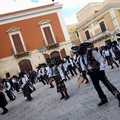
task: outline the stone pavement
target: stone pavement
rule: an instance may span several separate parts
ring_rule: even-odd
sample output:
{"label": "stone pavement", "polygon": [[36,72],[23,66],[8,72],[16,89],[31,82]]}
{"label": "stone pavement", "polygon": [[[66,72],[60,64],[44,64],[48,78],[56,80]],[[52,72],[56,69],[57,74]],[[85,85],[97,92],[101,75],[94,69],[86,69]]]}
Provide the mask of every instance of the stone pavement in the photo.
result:
{"label": "stone pavement", "polygon": [[[61,96],[57,93],[56,92],[56,88],[52,89],[50,89],[48,85],[43,86],[42,83],[37,82],[35,86],[37,90],[36,91],[32,93],[33,101],[29,102],[26,102],[25,99],[22,94],[16,94],[17,97],[15,101],[12,102],[8,101],[8,103],[7,107],[10,111],[5,115],[0,115],[0,120],[120,120],[120,109],[118,106],[118,101],[114,97],[106,88],[103,84],[101,84],[104,91],[108,98],[109,102],[106,104],[100,107],[97,106],[97,104],[100,100],[91,82],[91,80],[89,84],[84,84],[79,88],[78,89],[76,84],[78,76],[71,77],[71,80],[67,81],[66,85],[68,89],[68,92],[71,98],[66,101],[67,100],[58,100]],[[109,79],[118,89],[120,92],[120,68],[111,69],[107,67],[106,69],[106,73]],[[1,108],[0,112],[2,112]]]}

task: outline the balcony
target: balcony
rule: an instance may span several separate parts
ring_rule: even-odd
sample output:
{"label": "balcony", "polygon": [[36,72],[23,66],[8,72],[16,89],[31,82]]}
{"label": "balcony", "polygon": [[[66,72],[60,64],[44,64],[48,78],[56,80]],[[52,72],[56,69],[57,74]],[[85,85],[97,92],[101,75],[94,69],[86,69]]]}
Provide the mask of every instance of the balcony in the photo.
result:
{"label": "balcony", "polygon": [[[45,48],[47,49],[51,49],[55,48],[59,46],[59,43],[57,38],[56,36],[54,40],[52,39],[54,38],[43,40],[47,42],[47,45],[45,42]],[[48,44],[47,40],[48,41],[54,41],[54,43]]]}
{"label": "balcony", "polygon": [[93,37],[89,39],[87,40],[91,42],[96,42],[103,39],[111,36],[110,30],[109,32],[108,30],[106,31],[96,35]]}
{"label": "balcony", "polygon": [[18,52],[14,51],[13,47],[12,49],[11,47],[11,51],[15,58],[23,57],[29,55],[29,51],[20,50],[20,48],[18,47],[16,48]]}

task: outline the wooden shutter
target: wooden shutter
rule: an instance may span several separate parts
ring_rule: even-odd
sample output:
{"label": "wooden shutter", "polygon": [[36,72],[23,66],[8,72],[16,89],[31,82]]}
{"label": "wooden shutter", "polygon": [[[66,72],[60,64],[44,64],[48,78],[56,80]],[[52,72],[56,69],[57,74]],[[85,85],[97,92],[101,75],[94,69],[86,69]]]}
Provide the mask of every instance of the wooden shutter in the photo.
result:
{"label": "wooden shutter", "polygon": [[100,27],[102,32],[105,32],[106,30],[106,28],[103,20],[101,23],[100,21]]}
{"label": "wooden shutter", "polygon": [[50,27],[44,27],[43,30],[45,34],[45,35],[48,45],[50,45],[54,44],[54,40],[51,32]]}
{"label": "wooden shutter", "polygon": [[12,37],[14,44],[15,48],[18,54],[19,53],[24,52],[24,48],[23,47],[19,34],[14,34],[16,35],[12,35]]}
{"label": "wooden shutter", "polygon": [[86,31],[85,32],[87,40],[90,39],[90,35],[88,30]]}
{"label": "wooden shutter", "polygon": [[65,58],[67,56],[64,48],[60,51],[60,53],[62,58]]}

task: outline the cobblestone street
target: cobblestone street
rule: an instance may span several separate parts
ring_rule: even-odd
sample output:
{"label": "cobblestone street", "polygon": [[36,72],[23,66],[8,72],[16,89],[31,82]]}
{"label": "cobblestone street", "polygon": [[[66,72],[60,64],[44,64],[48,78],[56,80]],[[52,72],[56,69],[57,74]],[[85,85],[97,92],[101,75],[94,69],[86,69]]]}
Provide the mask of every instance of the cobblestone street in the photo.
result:
{"label": "cobblestone street", "polygon": [[[67,100],[59,100],[61,96],[60,95],[56,93],[56,86],[54,89],[50,89],[48,85],[43,86],[41,82],[40,84],[39,82],[35,84],[36,90],[33,94],[32,92],[33,101],[29,102],[25,102],[26,98],[25,99],[22,94],[23,93],[19,94],[16,93],[16,100],[12,102],[8,101],[8,103],[7,107],[10,111],[8,113],[4,115],[0,115],[0,120],[98,120],[120,120],[120,109],[118,106],[118,101],[114,97],[106,88],[102,83],[102,87],[109,101],[108,103],[100,107],[96,106],[100,100],[90,80],[89,84],[84,84],[80,87],[82,88],[77,88],[77,80],[78,76],[75,76],[70,78],[72,79],[68,81],[67,80],[66,85],[68,89],[68,92],[71,98],[66,101]],[[109,79],[118,89],[120,92],[120,68],[113,68],[115,69],[106,68],[106,73]],[[1,108],[0,112],[2,112]]]}

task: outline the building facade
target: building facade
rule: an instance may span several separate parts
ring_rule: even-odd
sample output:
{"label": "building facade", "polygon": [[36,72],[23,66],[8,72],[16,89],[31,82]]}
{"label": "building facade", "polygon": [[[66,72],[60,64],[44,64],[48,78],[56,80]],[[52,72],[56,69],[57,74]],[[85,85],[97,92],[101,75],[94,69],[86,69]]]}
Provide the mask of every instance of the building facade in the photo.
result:
{"label": "building facade", "polygon": [[[84,42],[88,41],[93,42],[95,47],[100,47],[110,43],[111,41],[116,40],[119,42],[120,40],[120,0],[105,0],[104,2],[100,3],[91,3],[89,4],[84,8],[76,14],[79,22],[79,25],[77,27],[77,31],[79,34],[79,38],[81,42]],[[83,12],[85,17],[82,18],[82,16]],[[80,15],[82,19],[80,21]],[[99,6],[98,8],[95,6]]]}
{"label": "building facade", "polygon": [[23,70],[27,72],[34,69],[35,70],[39,63],[47,62],[48,58],[58,57],[62,59],[66,56],[70,54],[69,49],[72,45],[69,36],[63,17],[61,13],[62,5],[60,4],[48,4],[50,5],[42,6],[38,7],[24,10],[10,13],[6,14],[0,15],[0,37],[1,35],[0,42],[0,46],[1,44],[0,51],[0,75],[1,77],[5,77],[5,73],[10,72],[11,75],[18,74],[19,71]]}
{"label": "building facade", "polygon": [[77,31],[76,32],[77,24],[70,24],[72,25],[67,25],[68,35],[69,33],[70,39],[73,45],[79,45],[80,43],[80,42]]}

